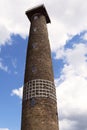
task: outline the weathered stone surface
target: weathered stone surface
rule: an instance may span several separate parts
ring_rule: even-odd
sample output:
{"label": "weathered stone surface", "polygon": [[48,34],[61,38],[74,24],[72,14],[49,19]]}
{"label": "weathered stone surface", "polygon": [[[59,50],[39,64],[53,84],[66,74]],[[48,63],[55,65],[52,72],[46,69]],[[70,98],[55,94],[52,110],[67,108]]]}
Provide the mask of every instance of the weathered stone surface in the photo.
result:
{"label": "weathered stone surface", "polygon": [[[47,30],[45,17],[42,15],[40,16],[39,17],[39,18],[35,20],[33,18],[32,21],[31,25],[30,34],[28,48],[29,51],[27,51],[27,58],[25,72],[25,83],[29,81],[29,80],[36,79],[41,78],[39,79],[44,79],[52,81],[54,80],[53,78],[53,74],[52,67],[51,58],[50,47],[48,37]],[[32,67],[33,65],[36,69],[36,72],[32,73]],[[35,29],[36,27],[36,31],[34,33],[33,29]],[[33,45],[35,45],[34,49],[33,46]]]}
{"label": "weathered stone surface", "polygon": [[22,130],[26,129],[27,130],[58,130],[58,122],[57,113],[56,102],[53,100],[48,99],[50,98],[46,99],[48,98],[36,98],[35,101],[35,105],[33,106],[31,106],[31,104],[30,100],[27,100],[23,102],[23,106],[22,110],[23,110],[22,112],[23,116],[22,123],[23,121],[22,126]]}
{"label": "weathered stone surface", "polygon": [[[38,14],[37,17],[39,18],[34,19],[34,17],[31,18],[31,24],[29,36],[29,41],[27,51],[26,61],[25,72],[24,84],[32,80],[38,79],[42,79],[50,81],[54,83],[53,69],[52,68],[51,53],[50,46],[48,36],[46,21],[45,16],[42,14]],[[34,98],[23,100],[22,105],[22,115],[21,130],[58,130],[58,118],[57,109],[57,105],[56,101],[48,97],[34,97]],[[27,94],[27,91],[24,93]],[[25,92],[25,89],[24,90]]]}

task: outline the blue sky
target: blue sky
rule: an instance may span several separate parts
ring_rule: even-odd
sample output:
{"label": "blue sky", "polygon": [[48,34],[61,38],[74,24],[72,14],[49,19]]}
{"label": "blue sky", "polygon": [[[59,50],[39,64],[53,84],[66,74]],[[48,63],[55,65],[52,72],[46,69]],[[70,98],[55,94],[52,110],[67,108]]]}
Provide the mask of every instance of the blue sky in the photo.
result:
{"label": "blue sky", "polygon": [[51,24],[47,25],[48,29],[50,44],[52,52],[52,56],[54,75],[57,97],[58,106],[59,120],[59,126],[60,130],[87,130],[87,122],[86,124],[87,116],[87,105],[86,101],[87,97],[87,17],[86,13],[87,7],[87,1],[77,0],[51,0],[53,1],[47,0],[36,0],[38,1],[32,0],[14,0],[16,1],[8,0],[0,0],[0,18],[1,16],[0,25],[0,105],[0,130],[20,130],[21,124],[21,120],[22,92],[24,76],[25,64],[26,56],[26,52],[28,40],[28,36],[30,25],[29,21],[25,15],[25,11],[30,8],[39,4],[44,3],[48,11],[51,20]]}
{"label": "blue sky", "polygon": [[17,36],[12,36],[12,41],[13,39],[12,45],[8,46],[8,45],[1,47],[1,53],[2,62],[3,66],[9,68],[6,71],[2,69],[0,69],[0,87],[1,85],[0,94],[0,105],[1,103],[0,110],[0,126],[1,128],[6,127],[6,128],[9,127],[9,129],[13,129],[17,130],[20,129],[21,107],[21,101],[18,97],[12,96],[11,97],[12,90],[16,88],[17,89],[23,85],[24,73],[25,59],[26,53],[27,39],[23,39],[19,36],[15,35]]}

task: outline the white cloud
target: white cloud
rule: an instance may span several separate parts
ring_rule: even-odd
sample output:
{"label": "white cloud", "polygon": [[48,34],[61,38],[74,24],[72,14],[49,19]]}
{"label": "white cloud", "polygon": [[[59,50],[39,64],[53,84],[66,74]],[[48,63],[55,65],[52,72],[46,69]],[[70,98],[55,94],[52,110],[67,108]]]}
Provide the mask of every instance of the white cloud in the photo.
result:
{"label": "white cloud", "polygon": [[6,72],[9,72],[8,67],[8,66],[3,65],[3,64],[0,60],[0,69]]}
{"label": "white cloud", "polygon": [[[25,38],[28,34],[29,26],[29,22],[26,16],[25,17],[25,12],[31,5],[32,7],[34,3],[35,6],[34,1],[33,2],[30,0],[25,1],[23,0],[22,1],[20,0],[19,1],[15,0],[16,1],[8,0],[0,0],[0,19],[1,17],[0,24],[0,45],[4,45],[6,41],[11,40],[10,37],[11,39],[11,34],[18,34],[22,37]],[[19,5],[21,6],[16,6]]]}
{"label": "white cloud", "polygon": [[74,35],[81,32],[82,31],[87,29],[87,25],[86,20],[87,19],[86,15],[86,11],[87,1],[85,0],[84,2],[81,0],[76,0],[78,1],[72,0],[66,0],[68,1],[60,0],[54,0],[56,1],[51,1],[50,4],[48,0],[46,3],[46,5],[52,22],[51,25],[47,26],[49,27],[49,34],[51,42],[52,51],[56,52],[62,47],[66,44],[66,40],[70,38]]}
{"label": "white cloud", "polygon": [[[49,34],[51,43],[52,51],[57,52],[57,49],[66,44],[66,41],[69,37],[69,35],[74,35],[82,31],[87,29],[87,22],[86,24],[87,18],[86,13],[87,1],[85,0],[84,1],[83,3],[83,0],[66,0],[68,1],[60,0],[48,1],[46,0],[26,0],[27,1],[21,0],[17,1],[17,0],[14,1],[10,0],[1,0],[0,3],[0,18],[1,16],[0,25],[0,35],[1,33],[0,43],[1,45],[5,44],[6,41],[10,40],[11,33],[12,34],[18,34],[22,37],[24,38],[28,35],[29,23],[29,22],[26,16],[25,17],[25,12],[27,9],[42,3],[45,3],[45,5],[47,9],[52,22],[49,26],[48,24],[49,32]],[[21,6],[16,6],[19,5]]]}
{"label": "white cloud", "polygon": [[60,130],[75,130],[76,122],[75,121],[71,121],[66,119],[64,119],[59,122]]}
{"label": "white cloud", "polygon": [[0,130],[10,130],[7,128],[0,128]]}
{"label": "white cloud", "polygon": [[84,39],[82,40],[87,40],[87,33],[85,33],[82,38]]}
{"label": "white cloud", "polygon": [[83,43],[77,45],[73,45],[73,49],[67,49],[65,53],[65,57],[67,57],[65,59],[68,64],[72,65],[73,69],[77,75],[81,76],[85,78],[87,77],[87,72],[86,74],[87,66],[86,68],[87,64],[87,56],[86,58],[87,50],[87,44],[81,44]]}
{"label": "white cloud", "polygon": [[[79,76],[71,75],[71,76],[66,78],[57,88],[57,92],[58,106],[59,117],[60,121],[59,119],[60,125],[60,130],[67,130],[65,129],[73,130],[73,127],[75,127],[74,130],[81,130],[86,128],[86,124],[85,120],[87,120],[87,106],[86,102],[87,96],[86,91],[87,93],[87,80]],[[66,119],[65,123],[63,123],[65,119]],[[72,122],[72,121],[75,123],[74,125]],[[68,69],[67,72],[68,74]]]}
{"label": "white cloud", "polygon": [[10,46],[11,42],[11,38],[10,35],[11,37],[10,32],[4,24],[3,26],[0,22],[0,45],[5,45],[6,41],[8,45],[9,44]]}
{"label": "white cloud", "polygon": [[[58,107],[59,112],[60,124],[60,129],[63,130],[69,129],[70,130],[76,130],[87,129],[85,120],[87,120],[87,106],[86,102],[87,96],[86,91],[87,93],[87,66],[87,60],[86,56],[87,52],[87,45],[80,43],[82,44],[77,44],[72,46],[74,47],[71,49],[64,50],[63,55],[61,57],[65,62],[64,68],[62,70],[60,78],[55,80],[57,88]],[[72,123],[73,120],[75,124]],[[64,125],[63,123],[64,121]]]}
{"label": "white cloud", "polygon": [[21,87],[17,89],[13,89],[11,95],[11,96],[15,95],[19,97],[20,98],[22,98],[23,91],[23,87]]}
{"label": "white cloud", "polygon": [[64,71],[65,73],[65,70],[67,74],[67,69],[68,69],[72,70],[68,72],[70,72],[74,71],[72,72],[78,75],[82,76],[86,78],[87,76],[86,69],[87,69],[86,65],[87,67],[87,61],[86,63],[87,59],[87,56],[86,58],[87,52],[87,44],[84,44],[80,43],[78,44],[74,44],[72,48],[70,49],[65,49],[67,50],[62,49],[57,52],[56,55],[55,59],[59,59],[59,58],[63,59],[66,64],[64,67],[64,68],[62,72]]}
{"label": "white cloud", "polygon": [[62,115],[60,112],[60,116],[63,116],[68,117],[73,115],[73,113],[76,115],[80,114],[84,114],[87,113],[87,107],[86,103],[87,95],[86,96],[87,88],[87,80],[79,76],[70,76],[70,78],[68,78],[61,83],[57,89],[58,103],[59,108],[59,112],[63,111],[62,112]]}
{"label": "white cloud", "polygon": [[68,36],[66,32],[67,29],[66,28],[64,25],[65,24],[61,22],[54,19],[51,20],[52,22],[53,23],[48,25],[49,33],[49,37],[52,50],[52,51],[57,52],[59,48],[60,48],[66,44],[66,42],[65,42],[68,38]]}

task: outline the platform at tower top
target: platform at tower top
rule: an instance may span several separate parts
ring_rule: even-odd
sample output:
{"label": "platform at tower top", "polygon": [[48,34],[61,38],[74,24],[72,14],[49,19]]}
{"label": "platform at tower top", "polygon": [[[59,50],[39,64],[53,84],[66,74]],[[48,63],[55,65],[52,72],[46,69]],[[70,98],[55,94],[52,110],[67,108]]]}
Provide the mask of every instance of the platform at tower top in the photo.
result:
{"label": "platform at tower top", "polygon": [[47,23],[51,23],[49,16],[43,3],[42,5],[35,7],[26,11],[26,14],[30,21],[31,21],[32,16],[36,14],[41,14],[45,16],[46,17],[46,21]]}

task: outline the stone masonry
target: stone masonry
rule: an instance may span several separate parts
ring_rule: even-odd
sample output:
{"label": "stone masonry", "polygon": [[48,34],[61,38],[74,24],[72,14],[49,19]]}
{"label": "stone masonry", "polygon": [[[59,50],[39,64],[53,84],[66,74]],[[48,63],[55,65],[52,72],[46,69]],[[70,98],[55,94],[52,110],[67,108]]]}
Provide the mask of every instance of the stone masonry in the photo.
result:
{"label": "stone masonry", "polygon": [[48,37],[47,26],[46,24],[50,22],[50,20],[45,8],[44,5],[42,5],[27,11],[26,14],[28,17],[31,23],[29,35],[29,40],[27,50],[26,60],[25,71],[24,84],[23,93],[22,110],[21,129],[22,130],[59,130],[58,125],[58,115],[57,111],[56,92],[54,82],[53,70],[52,68],[51,53],[49,41]]}

